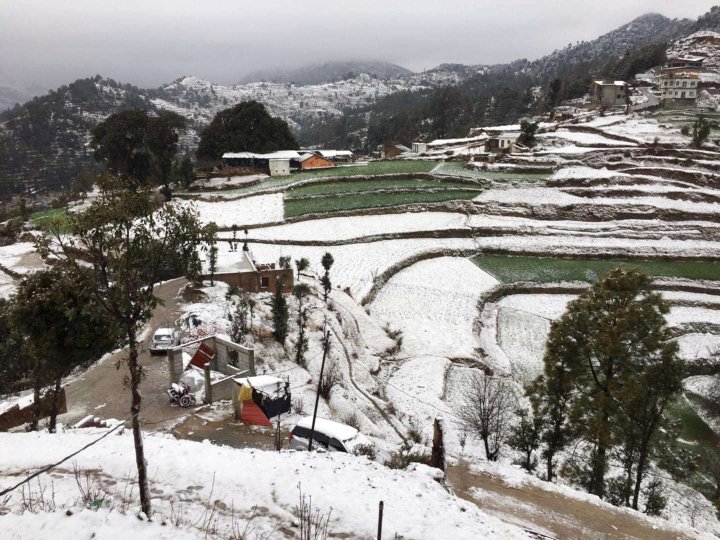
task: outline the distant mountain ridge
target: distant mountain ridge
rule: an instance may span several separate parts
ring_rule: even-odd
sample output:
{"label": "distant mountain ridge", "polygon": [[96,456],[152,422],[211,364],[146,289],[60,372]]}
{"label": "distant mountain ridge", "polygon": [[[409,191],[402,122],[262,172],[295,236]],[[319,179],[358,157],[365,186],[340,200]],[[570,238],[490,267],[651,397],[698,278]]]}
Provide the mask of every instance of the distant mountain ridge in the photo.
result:
{"label": "distant mountain ridge", "polygon": [[[487,121],[486,111],[493,110],[491,120],[516,121],[520,110],[506,105],[535,101],[538,88],[565,72],[587,76],[604,61],[620,59],[628,50],[667,43],[687,36],[697,29],[717,29],[720,22],[720,9],[714,8],[696,21],[671,19],[658,14],[646,14],[594,40],[569,46],[534,61],[522,60],[496,66],[445,64],[421,73],[414,73],[400,66],[384,62],[330,62],[293,70],[258,73],[245,79],[271,79],[278,82],[251,82],[235,85],[220,85],[192,76],[184,77],[155,89],[142,89],[98,76],[73,82],[0,114],[0,195],[38,189],[57,189],[69,186],[77,172],[94,164],[89,144],[91,128],[111,113],[130,108],[144,108],[151,111],[172,110],[188,118],[190,127],[181,141],[182,151],[191,151],[196,147],[200,131],[218,111],[245,100],[254,99],[263,103],[274,116],[280,116],[296,129],[311,128],[317,139],[304,144],[351,144],[344,140],[337,141],[327,129],[315,129],[315,123],[339,118],[338,129],[368,143],[370,116],[381,122],[402,112],[397,128],[407,127],[409,116],[422,113],[436,88],[455,86],[474,103],[479,116],[470,121]],[[419,124],[428,124],[420,117]]]}
{"label": "distant mountain ridge", "polygon": [[247,75],[241,79],[240,84],[246,84],[256,82],[291,83],[302,85],[321,84],[353,78],[360,74],[365,74],[383,79],[400,77],[412,74],[410,70],[395,64],[379,61],[338,61],[305,65],[297,68],[284,69],[258,70]]}

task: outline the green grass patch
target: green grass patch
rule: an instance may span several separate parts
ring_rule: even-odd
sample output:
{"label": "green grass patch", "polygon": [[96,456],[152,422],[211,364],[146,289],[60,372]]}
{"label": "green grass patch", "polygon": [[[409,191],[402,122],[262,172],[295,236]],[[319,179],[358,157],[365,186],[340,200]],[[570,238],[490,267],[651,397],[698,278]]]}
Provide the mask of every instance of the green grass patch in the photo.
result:
{"label": "green grass patch", "polygon": [[454,188],[468,190],[473,188],[472,184],[463,182],[421,179],[410,178],[402,179],[385,179],[354,181],[349,180],[318,184],[313,184],[290,189],[287,193],[288,196],[301,196],[367,192],[382,190],[403,189],[439,189]]}
{"label": "green grass patch", "polygon": [[175,195],[197,195],[201,193],[212,194],[232,195],[249,194],[267,190],[286,187],[302,180],[363,175],[400,174],[428,173],[435,166],[435,162],[403,160],[397,161],[376,161],[370,162],[366,165],[349,165],[311,171],[305,171],[294,173],[288,176],[268,178],[256,185],[229,190],[196,192],[178,191]]}
{"label": "green grass patch", "polygon": [[695,261],[639,261],[618,259],[610,260],[588,259],[572,259],[517,256],[479,256],[474,258],[473,262],[499,280],[507,283],[519,281],[544,282],[567,281],[579,281],[594,282],[603,274],[617,267],[637,267],[655,276],[664,277],[676,277],[696,279],[720,280],[720,264],[715,262]]}
{"label": "green grass patch", "polygon": [[33,213],[30,217],[30,222],[35,226],[42,229],[50,220],[59,221],[61,225],[60,228],[61,232],[65,232],[69,224],[69,217],[65,208],[58,208],[54,209],[47,209]]}
{"label": "green grass patch", "polygon": [[441,202],[453,200],[465,200],[474,198],[478,195],[478,191],[443,191],[439,192],[391,193],[373,193],[355,194],[339,197],[324,197],[305,199],[285,200],[285,218],[314,213],[325,213],[370,208],[378,208],[405,204]]}
{"label": "green grass patch", "polygon": [[436,163],[428,161],[402,160],[393,160],[389,161],[373,161],[365,165],[342,166],[333,168],[299,172],[292,175],[293,180],[300,180],[317,178],[364,175],[428,173],[435,167]]}

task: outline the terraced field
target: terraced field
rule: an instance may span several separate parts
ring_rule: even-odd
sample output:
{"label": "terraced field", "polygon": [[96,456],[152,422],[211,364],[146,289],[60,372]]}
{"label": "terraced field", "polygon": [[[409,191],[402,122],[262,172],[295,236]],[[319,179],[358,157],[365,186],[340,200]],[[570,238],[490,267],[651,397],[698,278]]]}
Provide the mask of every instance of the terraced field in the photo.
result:
{"label": "terraced field", "polygon": [[341,197],[333,196],[285,200],[285,218],[317,213],[323,213],[362,209],[378,208],[415,203],[429,203],[472,199],[478,195],[478,190],[466,191],[458,190],[437,191],[364,193],[349,194]]}
{"label": "terraced field", "polygon": [[618,267],[637,267],[657,277],[672,277],[708,280],[720,280],[720,266],[716,262],[696,261],[643,261],[616,259],[574,259],[510,256],[484,256],[473,257],[473,262],[500,281],[506,283],[524,281],[545,283],[563,281],[581,281],[594,282],[604,273]]}
{"label": "terraced field", "polygon": [[341,181],[326,183],[306,185],[288,190],[287,197],[293,197],[340,194],[379,191],[379,190],[410,189],[426,190],[459,189],[465,190],[479,188],[471,182],[453,181],[447,181],[440,179],[429,180],[431,179],[407,177],[409,178],[386,179],[355,181]]}
{"label": "terraced field", "polygon": [[451,161],[440,164],[432,170],[432,174],[445,175],[461,176],[474,179],[484,179],[498,181],[541,182],[549,179],[552,173],[528,173],[516,172],[486,171],[470,169],[465,168],[465,163],[458,161]]}

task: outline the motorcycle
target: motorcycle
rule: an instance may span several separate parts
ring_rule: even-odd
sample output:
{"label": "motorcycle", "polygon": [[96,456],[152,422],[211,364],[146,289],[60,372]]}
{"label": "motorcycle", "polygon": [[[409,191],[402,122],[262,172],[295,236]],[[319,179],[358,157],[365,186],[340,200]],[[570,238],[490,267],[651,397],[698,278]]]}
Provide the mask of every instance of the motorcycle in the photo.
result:
{"label": "motorcycle", "polygon": [[173,383],[167,391],[169,398],[170,405],[177,405],[183,408],[187,408],[196,404],[196,398],[190,391],[189,385],[181,382],[182,383]]}

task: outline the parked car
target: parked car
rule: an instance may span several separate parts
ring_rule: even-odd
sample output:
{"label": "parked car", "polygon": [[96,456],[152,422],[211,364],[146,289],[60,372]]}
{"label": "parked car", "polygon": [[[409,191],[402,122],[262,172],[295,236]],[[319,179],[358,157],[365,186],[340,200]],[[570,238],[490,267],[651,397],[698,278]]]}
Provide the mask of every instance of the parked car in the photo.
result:
{"label": "parked car", "polygon": [[163,353],[168,349],[176,346],[180,344],[180,332],[176,329],[169,327],[160,327],[155,332],[153,336],[150,348],[151,354]]}
{"label": "parked car", "polygon": [[[339,452],[354,453],[355,449],[361,446],[372,446],[371,442],[355,428],[351,426],[322,418],[316,418],[313,436],[313,448],[323,449],[332,452]],[[299,421],[289,435],[289,448],[297,450],[307,450],[309,442],[312,423],[312,416],[308,416]]]}

